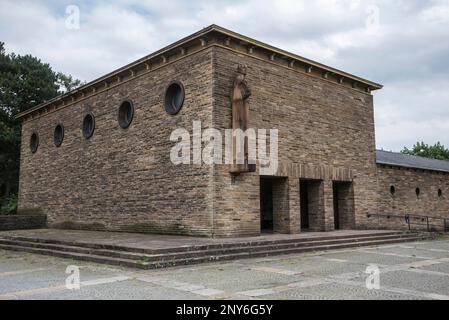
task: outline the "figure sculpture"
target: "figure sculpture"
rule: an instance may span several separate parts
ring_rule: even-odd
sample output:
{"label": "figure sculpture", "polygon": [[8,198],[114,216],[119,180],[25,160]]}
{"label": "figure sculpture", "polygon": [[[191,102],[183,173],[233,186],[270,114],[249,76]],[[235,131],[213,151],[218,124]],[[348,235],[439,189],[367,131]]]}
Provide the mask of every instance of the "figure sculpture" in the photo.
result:
{"label": "figure sculpture", "polygon": [[[244,133],[247,131],[249,124],[249,107],[248,100],[251,95],[251,92],[245,79],[247,68],[245,65],[239,65],[237,69],[237,74],[235,78],[231,96],[232,106],[232,118],[233,140],[233,163],[231,167],[231,174],[237,174],[249,172],[255,172],[256,168],[255,164],[250,164],[248,156],[248,137],[245,136],[243,148],[238,148],[237,138],[239,140],[239,133]],[[244,161],[236,161],[239,159]]]}

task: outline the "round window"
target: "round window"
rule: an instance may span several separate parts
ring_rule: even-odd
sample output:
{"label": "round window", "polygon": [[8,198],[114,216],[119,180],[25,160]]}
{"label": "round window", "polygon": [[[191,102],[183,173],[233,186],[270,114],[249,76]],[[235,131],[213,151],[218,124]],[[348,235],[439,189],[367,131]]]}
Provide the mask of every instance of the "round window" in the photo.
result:
{"label": "round window", "polygon": [[391,186],[390,188],[390,192],[392,196],[394,196],[396,191],[395,186]]}
{"label": "round window", "polygon": [[35,132],[33,133],[32,134],[30,140],[30,148],[32,153],[36,153],[37,150],[39,145],[39,138],[37,133]]}
{"label": "round window", "polygon": [[84,138],[88,139],[91,138],[94,132],[95,128],[95,119],[93,115],[94,114],[88,113],[84,118],[83,122],[83,126],[82,131],[83,129],[83,134]]}
{"label": "round window", "polygon": [[185,97],[185,93],[183,85],[178,81],[173,81],[168,87],[165,94],[165,99],[164,101],[165,105],[165,109],[168,114],[173,115],[177,114],[179,112],[183,105]]}
{"label": "round window", "polygon": [[120,105],[118,115],[118,121],[121,128],[125,129],[129,127],[133,119],[134,113],[134,108],[132,102],[128,100],[126,100]]}
{"label": "round window", "polygon": [[64,127],[60,124],[56,126],[54,132],[54,143],[56,147],[60,147],[62,144],[64,137]]}

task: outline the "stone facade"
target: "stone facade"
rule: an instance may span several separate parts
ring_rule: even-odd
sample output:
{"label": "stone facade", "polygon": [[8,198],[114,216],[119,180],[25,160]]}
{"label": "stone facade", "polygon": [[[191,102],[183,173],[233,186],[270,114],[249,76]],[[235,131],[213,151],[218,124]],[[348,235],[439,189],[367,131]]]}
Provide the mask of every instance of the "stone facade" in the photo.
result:
{"label": "stone facade", "polygon": [[[211,235],[212,229],[211,220],[212,212],[212,168],[205,166],[174,166],[170,160],[170,150],[173,144],[169,139],[172,131],[180,127],[191,130],[193,120],[200,120],[204,128],[211,127],[212,111],[212,49],[207,49],[141,76],[125,81],[114,87],[73,104],[24,123],[22,133],[23,137],[20,182],[19,209],[39,207],[48,215],[49,225],[56,227],[125,231]],[[162,103],[166,87],[173,78],[183,82],[186,93],[185,105],[176,117],[166,114]],[[133,101],[135,112],[131,126],[125,130],[120,128],[117,121],[118,106],[125,98]],[[94,113],[96,125],[94,135],[88,141],[83,137],[81,127],[84,115],[89,112]],[[53,130],[58,123],[63,123],[65,130],[64,143],[58,149],[53,142]],[[40,143],[37,153],[32,154],[28,142],[32,131],[38,132]]]}
{"label": "stone facade", "polygon": [[[218,47],[214,52],[214,106],[213,119],[215,128],[224,129],[229,128],[231,121],[229,98],[235,67],[239,62],[248,65],[247,79],[252,91],[250,102],[250,128],[279,129],[279,158],[281,165],[276,176],[280,181],[274,183],[275,191],[281,183],[285,184],[284,199],[279,200],[279,195],[274,195],[282,209],[273,211],[287,217],[275,224],[275,230],[294,232],[301,230],[299,215],[299,187],[300,179],[313,179],[319,181],[319,198],[315,201],[320,210],[314,230],[328,231],[334,229],[333,212],[332,181],[347,181],[353,183],[355,191],[353,217],[363,218],[375,204],[376,188],[375,182],[376,177],[373,104],[372,95],[320,79],[286,67],[280,67],[275,61],[269,62],[262,60],[254,53],[253,55],[237,53],[231,48]],[[215,208],[222,208],[216,211],[222,224],[228,226],[227,234],[241,234],[241,230],[254,235],[260,232],[258,223],[260,219],[258,178],[256,174],[244,174],[232,184],[232,178],[225,167],[217,167],[215,171],[215,189],[223,191],[215,195]]]}
{"label": "stone facade", "polygon": [[415,228],[419,226],[426,228],[427,221],[415,216],[430,217],[431,226],[441,231],[444,226],[444,221],[438,218],[445,218],[449,220],[449,173],[409,168],[404,168],[382,165],[378,165],[377,172],[378,198],[378,204],[375,213],[382,214],[382,217],[372,217],[372,225],[377,225],[394,227],[400,229],[404,228],[406,223],[402,216],[410,215]]}
{"label": "stone facade", "polygon": [[0,231],[17,230],[22,230],[39,229],[47,227],[47,216],[40,214],[33,214],[31,215],[0,215]]}
{"label": "stone facade", "polygon": [[[368,216],[378,211],[407,210],[417,204],[401,192],[394,202],[387,193],[392,181],[402,185],[413,184],[415,178],[399,171],[379,169],[376,164],[372,90],[379,89],[379,85],[293,55],[215,26],[211,26],[162,50],[66,95],[19,116],[22,120],[22,137],[19,209],[24,210],[43,210],[51,227],[194,235],[214,237],[255,236],[261,234],[261,211],[272,215],[271,231],[281,233],[298,233],[305,229],[312,231],[330,231],[336,229],[371,228],[377,224]],[[252,93],[250,100],[250,127],[258,129],[277,129],[279,133],[279,167],[276,173],[264,177],[260,172],[231,175],[228,165],[174,165],[170,160],[170,150],[176,144],[169,139],[175,129],[184,128],[192,132],[193,121],[201,121],[202,129],[215,128],[221,132],[232,127],[232,117],[230,97],[236,69],[239,64],[247,65],[247,81]],[[164,108],[165,89],[174,80],[181,82],[185,89],[185,104],[177,115],[168,115]],[[135,110],[133,121],[128,129],[120,128],[116,117],[121,102],[128,99],[133,103]],[[85,115],[90,112],[95,116],[96,127],[92,139],[83,138],[81,127]],[[446,176],[422,173],[423,190],[435,188],[435,181],[449,183]],[[57,124],[63,124],[66,135],[60,148],[53,144],[53,131]],[[39,146],[36,153],[32,153],[28,142],[33,131],[39,134]],[[261,192],[270,195],[269,201],[261,201]],[[270,190],[261,190],[261,185]]]}

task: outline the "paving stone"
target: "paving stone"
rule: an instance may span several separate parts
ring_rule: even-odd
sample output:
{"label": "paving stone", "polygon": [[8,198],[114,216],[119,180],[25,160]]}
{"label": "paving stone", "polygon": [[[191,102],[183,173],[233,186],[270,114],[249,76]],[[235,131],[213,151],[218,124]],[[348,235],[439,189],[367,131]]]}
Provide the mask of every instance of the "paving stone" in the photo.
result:
{"label": "paving stone", "polygon": [[392,293],[379,290],[370,290],[356,286],[352,286],[335,283],[328,283],[314,286],[286,291],[273,295],[264,296],[263,299],[273,299],[306,300],[417,300],[421,299],[413,296]]}
{"label": "paving stone", "polygon": [[216,296],[224,294],[224,291],[220,290],[212,289],[202,289],[198,290],[192,291],[192,293],[197,294],[203,296],[207,296],[209,297]]}
{"label": "paving stone", "polygon": [[[391,260],[380,267],[380,290],[368,290],[365,283],[368,275],[364,273],[366,266],[372,263],[373,255],[353,250],[312,255],[291,255],[278,260],[270,259],[263,261],[259,258],[226,263],[208,264],[189,267],[152,271],[137,271],[124,268],[111,268],[107,266],[88,263],[81,264],[81,281],[91,285],[81,286],[81,290],[66,290],[65,285],[65,267],[70,264],[71,260],[36,255],[15,253],[10,257],[0,250],[0,298],[5,299],[183,299],[189,300],[214,299],[234,300],[239,299],[288,299],[299,300],[322,299],[370,299],[374,300],[383,299],[411,300],[432,299],[440,300],[449,298],[449,252],[446,257],[426,260],[397,258],[393,256],[380,256]],[[379,251],[387,251],[396,248],[391,246],[380,247]],[[45,268],[45,271],[25,272],[31,268]],[[432,241],[424,244],[432,249]],[[289,275],[297,272],[302,269],[302,274]],[[413,248],[406,248],[409,252],[413,254]],[[14,270],[21,273],[7,274]],[[449,240],[443,244],[449,246]],[[412,247],[421,245],[413,243]]]}

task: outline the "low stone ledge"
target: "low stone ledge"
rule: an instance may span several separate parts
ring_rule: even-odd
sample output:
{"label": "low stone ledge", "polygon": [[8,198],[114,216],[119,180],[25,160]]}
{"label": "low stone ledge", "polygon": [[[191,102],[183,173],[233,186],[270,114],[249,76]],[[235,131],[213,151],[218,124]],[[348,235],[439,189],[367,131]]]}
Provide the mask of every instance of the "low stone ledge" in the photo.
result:
{"label": "low stone ledge", "polygon": [[47,216],[43,214],[35,214],[33,215],[0,215],[0,231],[18,230],[31,229],[39,229],[47,227]]}

